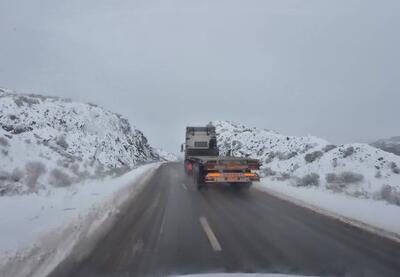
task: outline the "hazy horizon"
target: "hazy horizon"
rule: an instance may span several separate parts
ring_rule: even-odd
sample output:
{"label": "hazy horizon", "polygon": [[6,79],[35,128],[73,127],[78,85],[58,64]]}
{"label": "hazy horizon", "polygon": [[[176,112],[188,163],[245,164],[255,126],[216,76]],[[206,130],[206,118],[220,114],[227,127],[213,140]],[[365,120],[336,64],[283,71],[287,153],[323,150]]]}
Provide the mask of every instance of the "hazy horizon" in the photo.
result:
{"label": "hazy horizon", "polygon": [[203,125],[212,120],[230,120],[254,127],[270,129],[289,135],[312,135],[324,138],[334,143],[368,142],[381,138],[399,135],[397,120],[400,116],[399,104],[400,56],[400,3],[396,1],[272,1],[117,1],[66,1],[61,3],[48,0],[36,1],[3,0],[0,4],[0,86],[22,93],[35,93],[70,98],[77,101],[92,102],[124,116],[136,127],[144,132],[152,145],[176,153],[183,142],[185,125]]}

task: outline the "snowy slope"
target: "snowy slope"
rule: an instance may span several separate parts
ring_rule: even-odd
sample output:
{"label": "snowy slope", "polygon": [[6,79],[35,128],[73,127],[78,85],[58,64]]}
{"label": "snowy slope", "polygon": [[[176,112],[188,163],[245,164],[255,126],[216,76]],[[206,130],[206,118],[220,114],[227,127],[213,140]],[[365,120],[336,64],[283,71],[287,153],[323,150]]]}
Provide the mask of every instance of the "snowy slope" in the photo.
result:
{"label": "snowy slope", "polygon": [[400,136],[396,136],[388,139],[380,139],[370,144],[375,147],[390,153],[392,153],[400,156]]}
{"label": "snowy slope", "polygon": [[223,155],[231,148],[234,155],[252,157],[260,159],[263,163],[261,174],[274,180],[288,181],[292,186],[303,187],[314,186],[323,189],[356,197],[384,200],[392,204],[400,205],[400,157],[365,144],[359,143],[335,146],[322,139],[310,136],[302,137],[286,136],[273,131],[247,127],[240,124],[227,121],[215,121],[211,123],[216,126],[218,143]]}
{"label": "snowy slope", "polygon": [[77,103],[66,99],[36,95],[20,95],[4,89],[0,89],[0,195],[7,195],[45,191],[49,187],[64,187],[88,178],[101,177],[112,174],[118,175],[139,164],[159,159],[158,155],[149,145],[145,136],[139,130],[131,128],[128,121],[119,115],[92,104]]}

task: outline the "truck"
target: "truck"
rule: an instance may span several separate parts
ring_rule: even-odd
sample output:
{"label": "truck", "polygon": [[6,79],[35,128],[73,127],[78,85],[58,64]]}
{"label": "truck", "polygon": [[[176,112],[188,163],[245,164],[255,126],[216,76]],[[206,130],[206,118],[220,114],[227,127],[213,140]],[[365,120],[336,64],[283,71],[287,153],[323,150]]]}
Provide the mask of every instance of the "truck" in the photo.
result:
{"label": "truck", "polygon": [[187,174],[192,176],[194,183],[198,189],[207,188],[209,185],[217,183],[227,183],[239,189],[243,188],[246,189],[250,187],[253,182],[261,180],[259,176],[255,171],[260,169],[260,161],[256,159],[241,157],[235,157],[229,154],[225,156],[220,156],[217,144],[216,128],[210,124],[204,127],[186,127],[185,143],[181,145],[181,152],[184,152],[184,169]]}

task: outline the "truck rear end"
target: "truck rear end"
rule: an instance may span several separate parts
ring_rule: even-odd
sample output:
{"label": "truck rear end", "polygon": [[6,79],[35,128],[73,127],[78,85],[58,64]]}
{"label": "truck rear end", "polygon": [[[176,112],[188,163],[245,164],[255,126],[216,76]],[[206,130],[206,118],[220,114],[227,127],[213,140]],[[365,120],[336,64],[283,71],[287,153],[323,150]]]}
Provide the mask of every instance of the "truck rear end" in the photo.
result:
{"label": "truck rear end", "polygon": [[259,175],[253,171],[259,169],[260,165],[258,160],[242,158],[234,158],[222,157],[216,160],[208,160],[204,162],[203,170],[204,172],[204,183],[218,183],[222,182],[233,183],[250,183],[255,181],[259,181]]}
{"label": "truck rear end", "polygon": [[194,183],[198,189],[206,188],[210,185],[218,183],[227,183],[237,188],[249,188],[253,182],[261,180],[260,179],[259,175],[254,171],[260,168],[259,160],[235,157],[191,157],[190,162],[193,166],[192,172]]}
{"label": "truck rear end", "polygon": [[204,127],[186,127],[186,133],[185,144],[181,146],[185,154],[185,159],[184,166],[186,173],[193,176],[193,179],[198,188],[207,187],[208,184],[221,183],[228,183],[239,188],[247,188],[255,181],[259,181],[260,176],[254,171],[260,169],[260,164],[259,160],[247,158],[224,156],[219,156],[219,151],[217,146],[216,133],[215,127],[211,125]]}

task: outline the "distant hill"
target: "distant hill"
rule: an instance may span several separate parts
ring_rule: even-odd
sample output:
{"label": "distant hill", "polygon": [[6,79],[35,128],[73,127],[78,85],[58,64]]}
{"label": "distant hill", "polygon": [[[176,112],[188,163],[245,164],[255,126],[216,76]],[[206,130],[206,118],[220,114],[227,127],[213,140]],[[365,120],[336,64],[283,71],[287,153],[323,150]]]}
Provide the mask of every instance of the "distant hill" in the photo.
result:
{"label": "distant hill", "polygon": [[396,136],[391,138],[385,139],[380,139],[370,144],[375,147],[390,153],[392,153],[400,156],[400,136]]}

